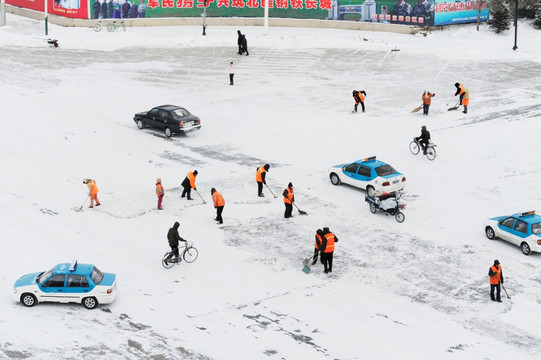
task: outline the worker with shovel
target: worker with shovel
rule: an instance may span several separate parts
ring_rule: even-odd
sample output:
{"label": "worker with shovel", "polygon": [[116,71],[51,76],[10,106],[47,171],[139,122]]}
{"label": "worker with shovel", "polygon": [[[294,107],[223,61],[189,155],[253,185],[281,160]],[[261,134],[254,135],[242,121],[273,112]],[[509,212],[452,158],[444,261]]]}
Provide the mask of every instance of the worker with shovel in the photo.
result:
{"label": "worker with shovel", "polygon": [[98,192],[99,191],[97,186],[95,180],[91,179],[83,179],[83,183],[86,184],[89,190],[90,204],[90,208],[94,208],[94,201],[96,202],[96,206],[100,206],[101,205],[99,200],[97,196]]}
{"label": "worker with shovel", "polygon": [[266,184],[266,179],[265,181],[266,174],[269,170],[270,169],[270,165],[269,164],[265,164],[265,165],[258,167],[256,173],[256,181],[258,185],[258,196],[260,197],[264,197],[263,190],[263,184],[267,185]]}
{"label": "worker with shovel", "polygon": [[[491,288],[490,293],[491,300],[494,301],[501,302],[500,291],[501,293],[501,286],[504,281],[503,277],[502,268],[498,260],[494,260],[494,264],[489,268],[488,274]],[[494,291],[496,289],[496,296],[495,298]]]}
{"label": "worker with shovel", "polygon": [[330,231],[328,227],[323,227],[323,234],[322,243],[320,249],[322,249],[322,252],[320,256],[322,262],[324,266],[324,272],[327,273],[332,272],[333,256],[334,251],[335,247],[335,243],[338,242],[338,238]]}
{"label": "worker with shovel", "polygon": [[283,199],[285,207],[284,218],[289,218],[293,216],[292,213],[293,208],[294,196],[293,186],[291,182],[289,182],[288,187],[284,190],[283,195]]}
{"label": "worker with shovel", "polygon": [[447,109],[450,110],[454,110],[458,108],[458,104],[460,104],[464,106],[463,114],[467,114],[467,107],[469,104],[469,90],[464,87],[464,85],[457,82],[456,84],[455,82],[455,86],[457,89],[455,95],[455,96],[459,95],[459,103],[454,107]]}
{"label": "worker with shovel", "polygon": [[192,200],[191,195],[191,189],[197,190],[196,187],[195,182],[197,174],[198,176],[198,172],[199,171],[195,170],[193,172],[191,171],[188,173],[186,177],[181,184],[183,187],[183,191],[181,197],[183,197],[187,196],[187,200]]}
{"label": "worker with shovel", "polygon": [[313,256],[308,258],[304,260],[304,266],[302,270],[304,273],[309,274],[311,270],[310,268],[316,263],[320,253],[321,250],[322,252],[322,243],[323,237],[324,235],[323,230],[319,229],[316,232],[315,239],[314,252]]}

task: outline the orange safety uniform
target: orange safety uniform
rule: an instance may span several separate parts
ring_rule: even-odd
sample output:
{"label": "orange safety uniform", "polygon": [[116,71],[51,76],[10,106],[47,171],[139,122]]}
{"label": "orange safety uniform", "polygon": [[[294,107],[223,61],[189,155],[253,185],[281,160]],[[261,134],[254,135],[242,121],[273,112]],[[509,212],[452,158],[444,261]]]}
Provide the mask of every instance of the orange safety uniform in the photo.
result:
{"label": "orange safety uniform", "polygon": [[259,182],[263,182],[262,175],[262,174],[267,172],[264,168],[264,166],[260,166],[257,170],[256,175],[256,181]]}
{"label": "orange safety uniform", "polygon": [[326,248],[324,249],[324,253],[329,253],[334,252],[335,244],[335,235],[332,233],[328,233],[324,235],[324,236],[326,240]]}
{"label": "orange safety uniform", "polygon": [[95,181],[91,179],[87,179],[89,180],[87,184],[87,185],[89,189],[90,203],[90,207],[93,207],[94,203],[95,200],[96,204],[96,205],[100,205],[100,203],[97,197],[97,195],[99,191]]}
{"label": "orange safety uniform", "polygon": [[196,175],[191,171],[190,171],[187,176],[188,180],[189,178],[190,187],[194,189],[195,189],[196,186],[195,185]]}
{"label": "orange safety uniform", "polygon": [[496,274],[495,276],[490,276],[489,279],[491,285],[496,285],[501,283],[501,272],[502,270],[501,265],[492,265],[491,268],[492,272]]}
{"label": "orange safety uniform", "polygon": [[318,234],[316,234],[315,245],[315,249],[321,250],[320,249],[320,248],[322,245],[322,239],[320,235]]}
{"label": "orange safety uniform", "polygon": [[159,197],[164,195],[164,189],[161,183],[156,183],[156,195]]}
{"label": "orange safety uniform", "polygon": [[[287,188],[284,192],[284,194],[283,199],[284,203],[288,204],[292,204],[294,200],[294,193],[293,189],[289,188]],[[287,195],[286,193],[287,191]]]}
{"label": "orange safety uniform", "polygon": [[431,97],[432,97],[435,95],[429,92],[427,93],[423,93],[422,98],[422,100],[425,105],[430,105],[431,103]]}
{"label": "orange safety uniform", "polygon": [[458,96],[463,95],[461,94],[465,92],[465,88],[463,84],[459,84],[458,88],[459,92],[458,91]]}
{"label": "orange safety uniform", "polygon": [[469,105],[469,91],[470,90],[466,89],[462,92],[464,92],[464,95],[462,99],[462,105],[467,106]]}
{"label": "orange safety uniform", "polygon": [[215,207],[223,206],[225,205],[225,201],[223,197],[218,191],[214,191],[214,192],[212,195],[212,197],[214,204]]}

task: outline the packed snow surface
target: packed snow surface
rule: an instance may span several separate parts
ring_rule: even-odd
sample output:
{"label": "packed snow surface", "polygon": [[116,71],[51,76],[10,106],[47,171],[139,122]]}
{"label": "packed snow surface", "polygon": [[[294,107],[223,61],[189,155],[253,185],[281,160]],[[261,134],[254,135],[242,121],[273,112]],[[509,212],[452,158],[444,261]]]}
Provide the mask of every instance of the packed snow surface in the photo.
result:
{"label": "packed snow surface", "polygon": [[[49,26],[49,37],[60,40],[58,49],[46,44],[42,22],[7,14],[7,26],[0,28],[0,106],[2,110],[0,138],[0,265],[0,358],[82,359],[540,359],[541,287],[540,253],[524,256],[518,247],[485,237],[483,223],[487,218],[540,208],[541,66],[540,32],[520,23],[517,51],[512,51],[513,32],[495,35],[484,24],[478,33],[473,24],[434,31],[427,36],[355,31],[291,28],[244,27],[251,56],[238,56],[234,27],[207,27],[207,36],[201,36],[201,27],[128,28],[126,32]],[[79,304],[41,304],[28,309],[13,299],[13,282],[24,274],[41,271],[74,259],[118,275],[118,295],[114,303],[89,311]],[[405,222],[398,224],[391,215],[371,214],[361,189],[329,183],[328,167],[370,156],[389,163],[407,176]],[[136,128],[132,115],[168,103],[184,106],[202,119],[201,131],[167,138],[158,130]],[[338,236],[332,274],[325,274],[319,262],[308,275],[301,271],[304,259],[312,255],[316,229],[327,226]],[[178,220],[181,234],[200,250],[196,262],[163,269],[160,259],[168,249],[166,232]],[[434,161],[409,153],[408,144],[424,124],[430,130],[439,154]],[[495,258],[501,261],[509,300],[502,291],[503,303],[490,302],[487,271]],[[281,192],[292,181],[298,207],[309,214],[284,219]],[[456,104],[454,82],[463,83],[470,91],[469,114],[446,110]],[[101,206],[79,210],[88,193],[82,178],[96,178]],[[180,184],[188,172],[198,169],[197,188],[193,201],[182,200]],[[217,225],[209,192],[213,186],[225,197],[224,225]],[[267,180],[264,199],[256,196],[255,168],[266,163],[271,165]],[[428,117],[410,111],[419,105],[425,89],[435,93]],[[367,91],[366,112],[353,114],[352,89]],[[165,190],[164,211],[156,210],[155,178],[162,177]],[[227,64],[236,63],[235,86],[229,86]]]}

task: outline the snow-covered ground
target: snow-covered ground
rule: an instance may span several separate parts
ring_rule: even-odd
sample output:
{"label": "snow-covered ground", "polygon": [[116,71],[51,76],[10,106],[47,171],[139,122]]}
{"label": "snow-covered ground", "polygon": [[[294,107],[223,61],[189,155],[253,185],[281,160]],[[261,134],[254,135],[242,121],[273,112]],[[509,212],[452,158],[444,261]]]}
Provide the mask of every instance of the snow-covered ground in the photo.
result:
{"label": "snow-covered ground", "polygon": [[[512,51],[513,32],[496,35],[486,27],[462,26],[418,36],[336,30],[271,28],[266,36],[262,27],[241,28],[248,38],[250,57],[236,55],[236,28],[209,27],[204,38],[199,27],[128,28],[125,32],[49,26],[49,36],[60,40],[56,50],[43,41],[44,23],[8,14],[8,25],[0,29],[0,189],[0,295],[0,358],[71,359],[482,359],[540,359],[541,286],[540,253],[525,257],[518,247],[485,238],[482,225],[485,218],[540,208],[541,64],[540,33],[524,23],[519,26],[518,51]],[[75,259],[118,274],[119,292],[115,303],[90,312],[80,305],[42,304],[29,309],[12,299],[13,282],[21,275]],[[391,164],[408,177],[406,221],[400,225],[391,217],[370,213],[361,190],[329,183],[327,167],[373,155]],[[132,114],[164,103],[180,104],[201,117],[203,128],[194,134],[166,139],[159,131],[136,129]],[[320,263],[308,275],[301,271],[304,259],[312,254],[315,230],[328,225],[338,238],[332,275],[324,274]],[[166,232],[178,220],[181,236],[193,241],[200,254],[196,262],[165,270],[159,261],[168,248]],[[267,182],[277,196],[292,181],[298,206],[309,215],[284,219],[282,198],[257,198],[255,167],[271,163]],[[501,262],[509,295],[501,304],[490,301],[487,271],[495,258]],[[410,153],[407,146],[426,124],[437,146],[438,156],[434,162]],[[181,200],[180,181],[193,169],[198,169],[197,188],[207,202]],[[81,179],[90,177],[97,180],[102,207],[77,211],[88,192]],[[469,114],[448,110],[458,81],[470,89]],[[216,226],[209,194],[213,186],[225,196],[224,225]],[[367,91],[366,113],[352,114],[352,89]],[[420,104],[423,90],[436,92],[428,117],[410,111]],[[166,193],[163,212],[156,211],[155,178],[162,177]],[[235,86],[228,86],[227,64],[236,62]]]}

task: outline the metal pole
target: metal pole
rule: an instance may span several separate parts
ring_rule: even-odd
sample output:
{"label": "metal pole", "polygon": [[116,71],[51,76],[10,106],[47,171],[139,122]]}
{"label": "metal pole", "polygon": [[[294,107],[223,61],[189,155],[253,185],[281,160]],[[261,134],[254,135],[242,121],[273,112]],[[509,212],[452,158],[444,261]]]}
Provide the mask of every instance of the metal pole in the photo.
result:
{"label": "metal pole", "polygon": [[206,21],[206,12],[207,4],[208,0],[205,0],[204,8],[203,19],[204,17],[203,24],[203,31],[202,35],[205,36],[206,36],[206,26],[207,28]]}
{"label": "metal pole", "polygon": [[515,32],[514,43],[513,50],[514,50],[518,49],[517,42],[517,34],[518,16],[518,0],[515,0],[515,20],[514,18]]}
{"label": "metal pole", "polygon": [[1,0],[0,7],[0,26],[5,26],[6,24],[6,19],[5,4],[5,0]]}
{"label": "metal pole", "polygon": [[265,35],[268,35],[268,1],[270,0],[264,0],[265,3],[264,8],[264,31]]}
{"label": "metal pole", "polygon": [[45,6],[45,34],[47,37],[48,33],[48,0],[44,0]]}

